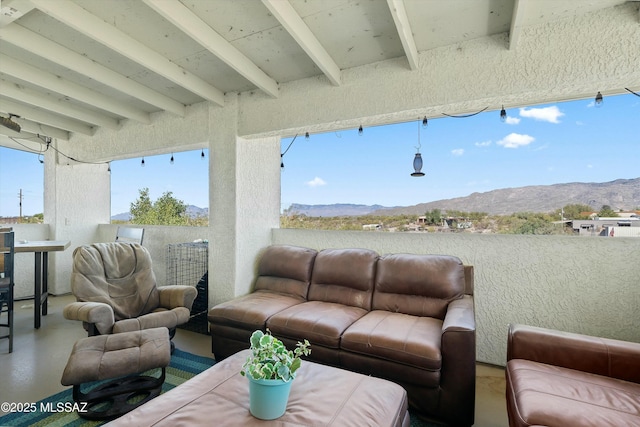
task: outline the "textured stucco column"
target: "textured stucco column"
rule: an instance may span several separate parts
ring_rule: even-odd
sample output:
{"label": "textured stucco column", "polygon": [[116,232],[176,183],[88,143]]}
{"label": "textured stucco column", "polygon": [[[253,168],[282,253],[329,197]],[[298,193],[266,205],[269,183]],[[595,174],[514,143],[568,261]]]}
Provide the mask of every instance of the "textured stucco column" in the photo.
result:
{"label": "textured stucco column", "polygon": [[[44,222],[50,225],[50,240],[71,240],[71,246],[64,252],[50,252],[49,257],[49,293],[56,295],[70,293],[70,277],[73,251],[77,246],[94,242],[98,224],[110,222],[110,175],[107,164],[86,164],[73,162],[49,149],[45,155],[44,188]],[[65,148],[61,145],[58,150],[65,152]],[[52,144],[59,144],[55,140]]]}
{"label": "textured stucco column", "polygon": [[209,122],[210,146],[209,204],[210,208],[209,278],[209,305],[211,306],[249,292],[254,278],[256,258],[261,250],[271,242],[271,229],[278,226],[280,197],[279,138],[267,138],[256,140],[247,140],[237,136],[238,94],[227,94],[223,109],[211,105]]}

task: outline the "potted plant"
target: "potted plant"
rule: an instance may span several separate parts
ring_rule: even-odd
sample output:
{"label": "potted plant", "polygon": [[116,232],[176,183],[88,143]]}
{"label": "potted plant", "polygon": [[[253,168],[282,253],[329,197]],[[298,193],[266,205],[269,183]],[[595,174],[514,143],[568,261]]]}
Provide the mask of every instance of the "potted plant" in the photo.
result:
{"label": "potted plant", "polygon": [[251,414],[257,418],[268,420],[276,419],[283,415],[286,410],[291,384],[301,363],[300,356],[311,354],[310,343],[306,340],[297,343],[295,350],[287,350],[282,341],[272,336],[268,328],[266,334],[259,330],[254,331],[250,339],[250,346],[251,354],[244,364],[240,373],[249,378],[250,410]]}

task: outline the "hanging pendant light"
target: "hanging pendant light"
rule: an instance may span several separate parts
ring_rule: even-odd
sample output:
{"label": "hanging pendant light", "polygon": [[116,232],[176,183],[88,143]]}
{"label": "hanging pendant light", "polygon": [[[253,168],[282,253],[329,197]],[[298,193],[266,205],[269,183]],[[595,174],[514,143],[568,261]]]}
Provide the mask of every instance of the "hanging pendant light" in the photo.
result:
{"label": "hanging pendant light", "polygon": [[421,177],[425,175],[421,170],[423,165],[423,161],[420,153],[418,151],[415,155],[413,162],[414,172],[410,174],[413,177]]}
{"label": "hanging pendant light", "polygon": [[421,177],[425,175],[421,170],[423,166],[423,161],[421,155],[419,151],[421,146],[420,137],[420,124],[418,127],[418,146],[416,147],[417,151],[414,157],[413,164],[414,172],[410,174],[413,177]]}

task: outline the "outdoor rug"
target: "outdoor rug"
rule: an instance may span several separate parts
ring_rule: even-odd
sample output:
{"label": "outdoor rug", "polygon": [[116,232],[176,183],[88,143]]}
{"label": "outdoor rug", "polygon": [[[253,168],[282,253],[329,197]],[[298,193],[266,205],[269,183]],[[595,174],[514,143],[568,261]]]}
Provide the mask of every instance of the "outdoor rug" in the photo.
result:
{"label": "outdoor rug", "polygon": [[[73,404],[72,387],[35,403],[37,411],[31,412],[13,413],[0,417],[0,427],[30,427],[47,426],[54,427],[63,426],[82,427],[99,426],[107,421],[90,421],[80,418],[77,413],[64,410],[60,412],[53,412],[60,407],[64,409],[65,403],[69,406]],[[216,364],[214,359],[195,355],[175,348],[169,366],[166,370],[166,378],[162,388],[162,393],[166,392],[181,384],[201,372]],[[447,427],[440,424],[432,423],[422,420],[412,414],[410,427]],[[97,382],[83,385],[82,390],[84,391],[101,383]],[[160,371],[151,369],[148,374],[157,376]],[[223,420],[219,420],[219,425],[228,425]],[[47,411],[47,407],[53,409],[53,411]],[[212,426],[217,425],[213,421]]]}
{"label": "outdoor rug", "polygon": [[[90,421],[80,418],[76,412],[65,411],[64,402],[71,406],[73,402],[72,393],[72,387],[37,402],[35,412],[25,412],[8,414],[0,418],[0,426],[22,427],[39,426],[74,426],[81,427],[98,426],[106,422]],[[172,389],[215,364],[215,359],[195,355],[190,353],[175,349],[171,357],[170,364],[166,369],[166,377],[162,389],[162,393]],[[83,391],[98,384],[99,382],[83,384]],[[55,410],[60,406],[63,412],[56,412],[46,411],[48,407]],[[159,370],[152,370],[147,373],[155,376],[159,376]],[[45,411],[40,411],[41,407]]]}

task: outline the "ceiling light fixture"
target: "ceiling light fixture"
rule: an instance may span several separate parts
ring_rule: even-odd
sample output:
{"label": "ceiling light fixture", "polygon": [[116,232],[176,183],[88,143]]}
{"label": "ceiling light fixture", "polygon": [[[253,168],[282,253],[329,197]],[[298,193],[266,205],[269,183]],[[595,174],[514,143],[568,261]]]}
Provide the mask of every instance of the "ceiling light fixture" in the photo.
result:
{"label": "ceiling light fixture", "polygon": [[503,122],[505,122],[507,118],[507,113],[503,105],[502,108],[500,112],[500,120]]}
{"label": "ceiling light fixture", "polygon": [[364,135],[363,134],[363,128],[361,124],[358,130],[359,137],[360,136]]}
{"label": "ceiling light fixture", "polygon": [[173,152],[170,159],[170,164],[174,164],[174,157]]}
{"label": "ceiling light fixture", "polygon": [[595,99],[595,105],[598,107],[602,105],[603,103],[603,97],[600,91],[598,91],[596,96]]}
{"label": "ceiling light fixture", "polygon": [[145,161],[143,156],[141,162],[141,167],[145,167]]}
{"label": "ceiling light fixture", "polygon": [[309,132],[306,132],[305,135],[305,139],[309,140],[308,139],[310,138]]}
{"label": "ceiling light fixture", "polygon": [[205,155],[203,149],[201,151],[201,159],[203,160],[205,159]]}
{"label": "ceiling light fixture", "polygon": [[20,133],[21,129],[21,127],[19,124],[12,120],[13,117],[19,118],[20,116],[13,114],[9,113],[9,117],[0,116],[0,124],[5,127],[15,132]]}
{"label": "ceiling light fixture", "polygon": [[419,151],[421,147],[420,136],[420,126],[418,126],[418,146],[416,147],[417,151],[417,152],[414,157],[413,164],[414,172],[410,174],[413,177],[421,177],[425,175],[421,170],[423,166],[423,161],[421,155]]}
{"label": "ceiling light fixture", "polygon": [[427,127],[428,123],[428,120],[426,116],[425,116],[422,121],[422,125],[423,127]]}

